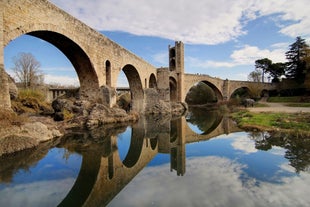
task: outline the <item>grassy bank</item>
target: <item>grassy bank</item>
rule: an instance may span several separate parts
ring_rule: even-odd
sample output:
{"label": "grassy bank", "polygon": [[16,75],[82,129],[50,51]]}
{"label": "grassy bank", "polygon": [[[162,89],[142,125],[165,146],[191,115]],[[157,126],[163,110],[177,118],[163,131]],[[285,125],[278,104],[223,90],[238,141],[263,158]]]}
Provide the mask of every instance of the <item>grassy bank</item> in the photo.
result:
{"label": "grassy bank", "polygon": [[232,114],[232,116],[237,122],[240,127],[246,129],[255,129],[269,131],[278,131],[280,130],[285,132],[298,134],[303,135],[310,136],[310,113],[298,113],[292,114],[276,113],[266,112],[260,113],[256,113],[250,112],[246,110],[242,110]]}

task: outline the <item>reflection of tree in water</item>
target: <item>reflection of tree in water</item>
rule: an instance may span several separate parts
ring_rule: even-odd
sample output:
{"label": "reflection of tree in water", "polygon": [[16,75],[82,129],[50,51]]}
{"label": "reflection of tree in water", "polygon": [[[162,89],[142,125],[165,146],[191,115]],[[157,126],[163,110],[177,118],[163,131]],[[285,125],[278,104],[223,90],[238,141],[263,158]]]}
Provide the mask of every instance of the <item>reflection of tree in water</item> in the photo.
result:
{"label": "reflection of tree in water", "polygon": [[193,108],[191,107],[187,116],[186,117],[187,122],[189,122],[194,125],[196,125],[199,129],[200,130],[204,132],[204,134],[207,134],[213,131],[219,124],[222,121],[223,117],[222,112],[219,110],[208,110],[205,108]]}
{"label": "reflection of tree in water", "polygon": [[287,134],[281,133],[271,133],[271,134],[264,132],[251,132],[251,137],[255,142],[255,147],[260,150],[268,150],[272,148],[272,146],[277,146],[286,149],[285,158],[289,160],[291,166],[295,168],[297,173],[301,171],[310,171],[310,137],[303,137],[296,135]]}

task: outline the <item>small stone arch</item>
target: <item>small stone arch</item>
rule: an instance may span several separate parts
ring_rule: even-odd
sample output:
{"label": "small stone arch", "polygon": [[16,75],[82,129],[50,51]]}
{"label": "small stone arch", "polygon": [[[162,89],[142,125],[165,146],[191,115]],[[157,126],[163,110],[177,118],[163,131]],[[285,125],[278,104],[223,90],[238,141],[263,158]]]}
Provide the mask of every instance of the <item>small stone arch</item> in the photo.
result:
{"label": "small stone arch", "polygon": [[149,82],[149,88],[157,88],[157,83],[155,75],[153,73],[150,75]]}
{"label": "small stone arch", "polygon": [[129,64],[123,67],[123,69],[122,69],[126,76],[128,81],[131,93],[131,108],[139,112],[143,111],[143,105],[144,95],[143,88],[140,76],[136,68],[133,66]]}
{"label": "small stone arch", "polygon": [[105,65],[106,79],[106,85],[111,87],[112,80],[111,73],[111,62],[108,60],[106,60]]}
{"label": "small stone arch", "polygon": [[169,80],[170,96],[170,101],[175,102],[178,100],[177,87],[177,81],[172,77],[170,77]]}

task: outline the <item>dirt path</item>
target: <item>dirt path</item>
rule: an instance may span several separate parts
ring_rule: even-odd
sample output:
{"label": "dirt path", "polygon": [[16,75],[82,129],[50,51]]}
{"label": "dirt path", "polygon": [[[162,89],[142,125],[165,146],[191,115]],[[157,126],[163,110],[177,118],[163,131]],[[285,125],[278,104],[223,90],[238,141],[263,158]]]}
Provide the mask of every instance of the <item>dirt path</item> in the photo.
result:
{"label": "dirt path", "polygon": [[310,107],[291,107],[285,106],[285,103],[278,103],[262,102],[267,105],[269,106],[267,107],[248,107],[247,109],[252,112],[276,112],[293,113],[297,113],[304,112],[310,113]]}

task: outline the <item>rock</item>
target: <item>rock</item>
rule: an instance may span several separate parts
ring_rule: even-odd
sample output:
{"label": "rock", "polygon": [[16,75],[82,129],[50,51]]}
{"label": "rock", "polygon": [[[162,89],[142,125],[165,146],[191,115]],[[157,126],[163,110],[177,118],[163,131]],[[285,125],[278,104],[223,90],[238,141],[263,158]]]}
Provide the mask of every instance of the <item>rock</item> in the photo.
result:
{"label": "rock", "polygon": [[[41,142],[45,142],[53,139],[62,136],[62,133],[54,126],[50,126],[50,129],[47,125],[37,121],[33,121],[35,122],[30,122],[20,126],[21,127],[13,126],[9,127],[5,130],[0,132],[0,156],[11,153],[23,150],[32,148],[38,146]],[[50,125],[49,123],[46,124]]]}
{"label": "rock", "polygon": [[168,102],[160,100],[160,101],[155,104],[154,104],[152,108],[147,108],[145,112],[147,114],[170,114],[171,112],[171,107],[170,102]]}
{"label": "rock", "polygon": [[62,112],[67,105],[68,105],[68,101],[65,99],[55,99],[52,103],[52,108],[53,108],[55,112]]}
{"label": "rock", "polygon": [[137,113],[133,112],[132,112],[128,114],[125,110],[118,108],[109,108],[108,106],[101,104],[95,104],[88,117],[86,124],[87,128],[91,128],[103,125],[103,124],[114,123],[126,122],[130,121],[134,121],[138,120],[139,117]]}
{"label": "rock", "polygon": [[62,112],[55,112],[54,115],[54,121],[64,121],[64,113]]}
{"label": "rock", "polygon": [[33,123],[27,123],[21,126],[21,131],[25,134],[37,139],[39,142],[46,141],[52,139],[56,136],[56,137],[61,135],[60,132],[55,131],[57,130],[49,130],[47,126],[44,124],[40,122],[35,122]]}
{"label": "rock", "polygon": [[186,103],[178,102],[172,102],[171,105],[171,113],[176,116],[180,116],[184,114],[188,109],[188,107]]}
{"label": "rock", "polygon": [[188,108],[186,103],[178,102],[170,102],[159,100],[158,103],[154,104],[152,108],[147,108],[145,114],[169,114],[176,115],[176,116],[184,114],[187,110]]}
{"label": "rock", "polygon": [[32,137],[25,136],[21,136],[11,135],[0,139],[0,156],[7,154],[14,153],[14,152],[32,148],[38,145],[39,144],[38,140]]}

